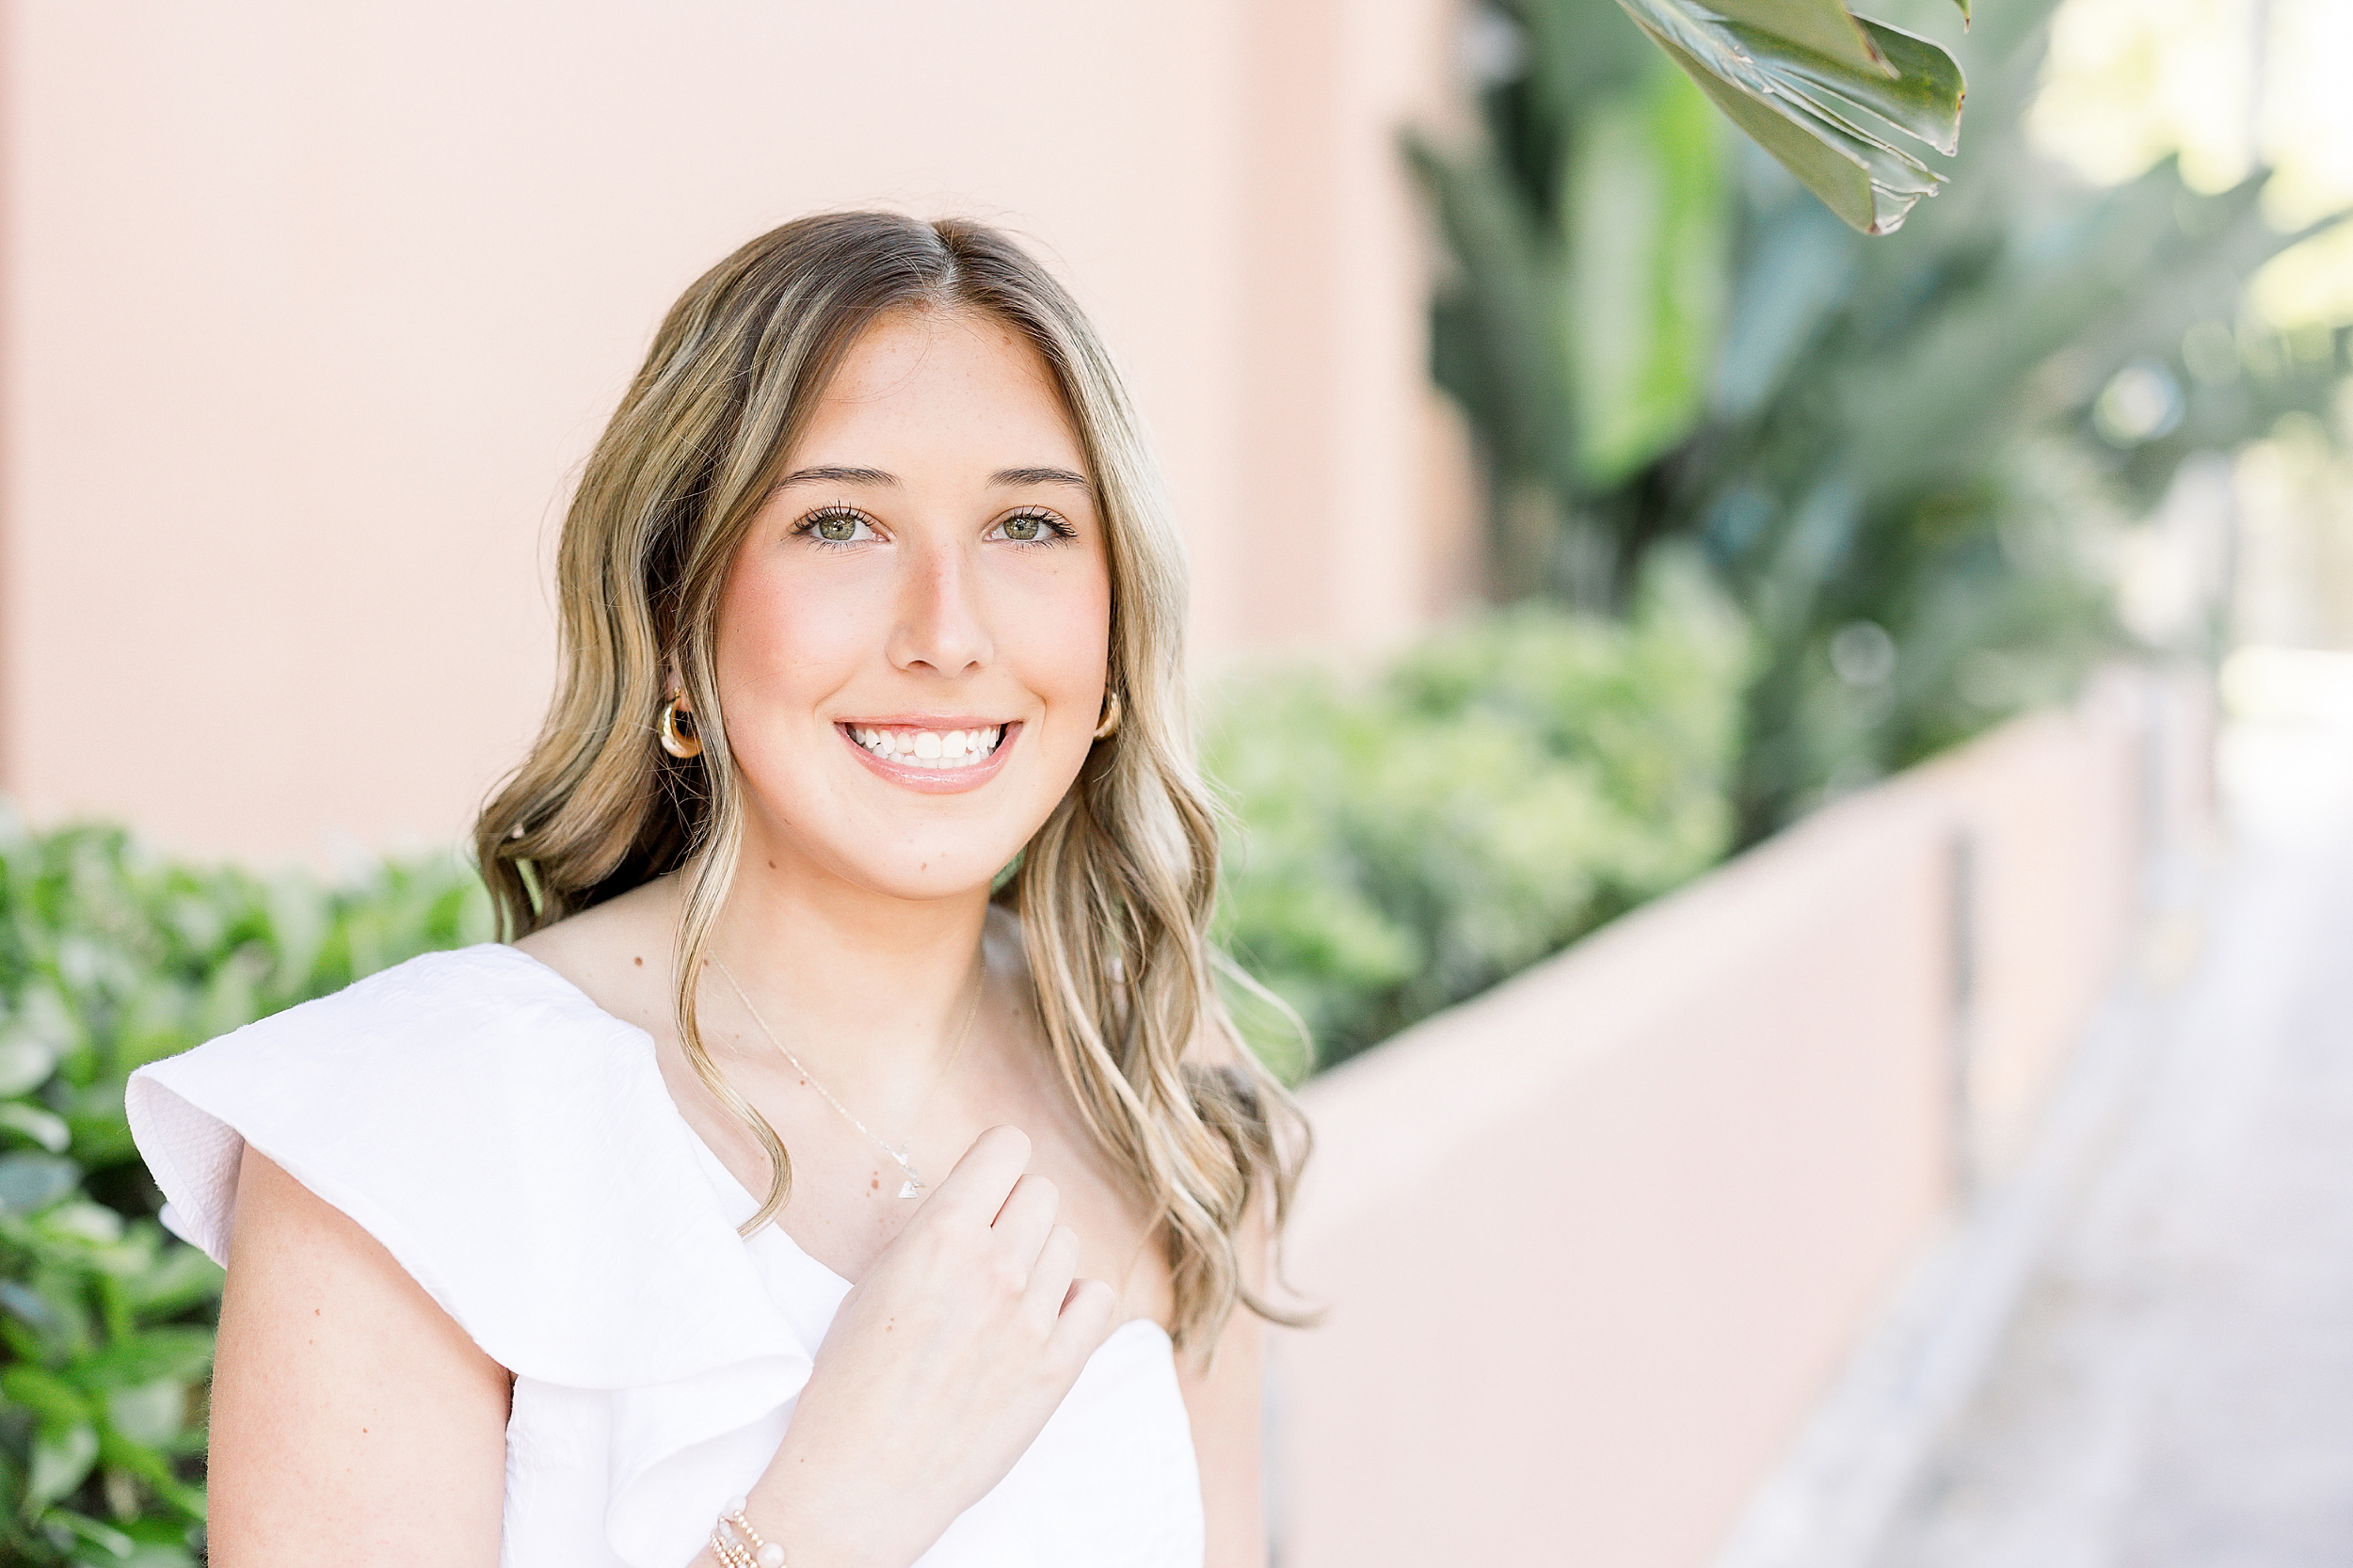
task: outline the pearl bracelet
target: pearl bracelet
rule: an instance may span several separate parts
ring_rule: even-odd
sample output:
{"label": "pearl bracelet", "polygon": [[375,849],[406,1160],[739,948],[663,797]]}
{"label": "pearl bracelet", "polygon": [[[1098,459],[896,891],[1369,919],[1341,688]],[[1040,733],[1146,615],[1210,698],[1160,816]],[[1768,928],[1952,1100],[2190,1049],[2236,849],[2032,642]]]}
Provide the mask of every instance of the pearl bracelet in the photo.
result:
{"label": "pearl bracelet", "polygon": [[779,1544],[765,1542],[746,1519],[747,1498],[740,1496],[728,1499],[714,1528],[711,1542],[712,1554],[725,1568],[786,1568],[785,1553]]}

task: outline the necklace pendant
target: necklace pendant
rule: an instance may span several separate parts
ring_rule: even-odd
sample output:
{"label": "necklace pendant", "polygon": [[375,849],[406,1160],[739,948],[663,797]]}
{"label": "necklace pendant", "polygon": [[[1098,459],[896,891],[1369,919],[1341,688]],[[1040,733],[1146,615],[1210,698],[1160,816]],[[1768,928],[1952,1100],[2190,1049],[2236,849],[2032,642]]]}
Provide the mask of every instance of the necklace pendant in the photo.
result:
{"label": "necklace pendant", "polygon": [[923,1190],[923,1185],[910,1175],[904,1182],[896,1195],[900,1200],[912,1200],[918,1198]]}

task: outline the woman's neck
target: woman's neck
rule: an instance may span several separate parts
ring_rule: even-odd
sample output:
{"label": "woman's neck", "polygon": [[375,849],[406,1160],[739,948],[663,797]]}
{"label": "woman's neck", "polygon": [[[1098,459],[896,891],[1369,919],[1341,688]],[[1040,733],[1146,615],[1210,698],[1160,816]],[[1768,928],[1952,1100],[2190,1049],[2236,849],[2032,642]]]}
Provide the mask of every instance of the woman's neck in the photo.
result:
{"label": "woman's neck", "polygon": [[880,1104],[899,1102],[935,1082],[974,1007],[988,903],[986,886],[941,899],[908,899],[863,887],[747,840],[707,953],[721,972],[705,975],[702,1010],[731,1012],[747,1002],[756,1015],[745,1032],[763,1048],[762,1030],[836,1093]]}

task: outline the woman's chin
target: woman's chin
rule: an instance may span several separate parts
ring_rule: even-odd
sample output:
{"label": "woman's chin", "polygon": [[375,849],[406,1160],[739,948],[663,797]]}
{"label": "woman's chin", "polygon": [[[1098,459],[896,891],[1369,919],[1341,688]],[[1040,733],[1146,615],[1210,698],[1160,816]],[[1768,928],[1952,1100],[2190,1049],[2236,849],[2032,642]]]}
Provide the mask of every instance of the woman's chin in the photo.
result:
{"label": "woman's chin", "polygon": [[868,867],[856,879],[859,886],[879,897],[909,903],[958,903],[969,899],[985,900],[994,880],[995,868],[977,876],[970,873],[974,861],[944,855],[939,860]]}
{"label": "woman's chin", "polygon": [[999,872],[1018,855],[1029,835],[1000,831],[982,834],[928,832],[904,824],[875,824],[872,832],[766,847],[747,841],[738,874],[739,885],[763,865],[769,869],[761,874],[790,882],[810,875],[874,898],[923,904],[986,898]]}

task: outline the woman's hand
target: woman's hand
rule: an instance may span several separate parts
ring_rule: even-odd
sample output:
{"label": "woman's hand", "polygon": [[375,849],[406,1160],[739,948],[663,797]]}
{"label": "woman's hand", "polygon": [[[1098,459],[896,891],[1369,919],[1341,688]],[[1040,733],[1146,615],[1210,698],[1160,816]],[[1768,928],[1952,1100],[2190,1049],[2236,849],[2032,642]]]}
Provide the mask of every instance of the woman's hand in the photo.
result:
{"label": "woman's hand", "polygon": [[1102,1281],[1073,1278],[1080,1249],[1074,1233],[1055,1222],[1060,1199],[1050,1181],[1025,1174],[1032,1144],[1014,1128],[984,1130],[843,1303],[822,1345],[779,1452],[748,1497],[747,1517],[765,1538],[781,1544],[794,1568],[906,1568],[964,1511],[992,1488],[1028,1448],[1112,1328],[1116,1294]]}

